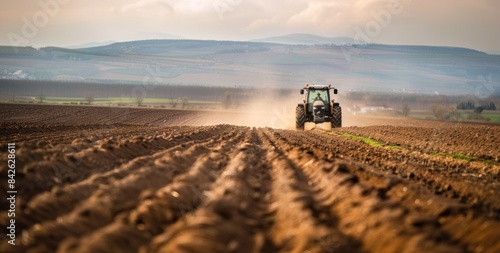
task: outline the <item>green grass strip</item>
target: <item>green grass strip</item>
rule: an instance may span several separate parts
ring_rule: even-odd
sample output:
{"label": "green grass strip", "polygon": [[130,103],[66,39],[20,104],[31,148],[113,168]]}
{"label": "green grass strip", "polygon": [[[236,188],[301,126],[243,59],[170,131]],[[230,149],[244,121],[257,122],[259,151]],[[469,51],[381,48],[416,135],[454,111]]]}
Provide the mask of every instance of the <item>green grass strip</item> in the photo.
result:
{"label": "green grass strip", "polygon": [[[373,139],[361,136],[352,135],[352,134],[343,133],[341,134],[337,134],[337,135],[354,140],[360,140],[369,145],[373,147],[382,147],[390,149],[402,149],[402,147],[401,146],[393,145],[388,145],[385,143],[374,140]],[[476,161],[481,162],[487,164],[494,164],[495,162],[496,161],[490,159],[490,160],[469,156],[461,154],[455,154],[435,153],[430,153],[431,156],[447,157],[455,159],[464,160],[469,161],[467,162]]]}
{"label": "green grass strip", "polygon": [[360,140],[369,145],[373,147],[385,147],[391,149],[399,149],[402,147],[393,145],[388,145],[385,143],[374,140],[373,139],[361,136],[358,136],[350,134],[343,133],[341,136],[354,140]]}

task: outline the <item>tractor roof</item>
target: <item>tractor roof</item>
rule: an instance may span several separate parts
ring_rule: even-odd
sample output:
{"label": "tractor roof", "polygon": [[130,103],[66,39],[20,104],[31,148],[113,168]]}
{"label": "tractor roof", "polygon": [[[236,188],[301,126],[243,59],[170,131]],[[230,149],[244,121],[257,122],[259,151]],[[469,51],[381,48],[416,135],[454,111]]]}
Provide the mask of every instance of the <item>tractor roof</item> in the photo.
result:
{"label": "tractor roof", "polygon": [[330,85],[332,84],[324,85],[312,85],[306,84],[306,85],[305,89],[309,89],[313,90],[322,89],[327,90],[332,89],[334,88]]}

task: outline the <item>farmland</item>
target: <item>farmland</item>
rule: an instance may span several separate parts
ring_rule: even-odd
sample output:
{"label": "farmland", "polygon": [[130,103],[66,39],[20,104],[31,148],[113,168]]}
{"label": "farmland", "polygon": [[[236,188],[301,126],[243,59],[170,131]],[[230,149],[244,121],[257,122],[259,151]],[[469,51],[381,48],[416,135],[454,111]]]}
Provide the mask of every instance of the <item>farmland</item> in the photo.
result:
{"label": "farmland", "polygon": [[[343,128],[325,129],[309,126],[308,131],[294,131],[285,123],[274,127],[261,119],[272,119],[273,111],[253,112],[132,108],[87,106],[0,104],[1,129],[0,174],[7,178],[7,143],[16,143],[16,187],[17,191],[16,230],[16,247],[3,240],[0,246],[0,252],[500,252],[500,214],[500,134],[500,126],[493,125],[397,118],[383,118],[360,116],[345,116]],[[7,199],[1,198],[1,227],[8,227]],[[6,189],[7,180],[1,180],[1,188]],[[289,119],[278,115],[277,120]]]}

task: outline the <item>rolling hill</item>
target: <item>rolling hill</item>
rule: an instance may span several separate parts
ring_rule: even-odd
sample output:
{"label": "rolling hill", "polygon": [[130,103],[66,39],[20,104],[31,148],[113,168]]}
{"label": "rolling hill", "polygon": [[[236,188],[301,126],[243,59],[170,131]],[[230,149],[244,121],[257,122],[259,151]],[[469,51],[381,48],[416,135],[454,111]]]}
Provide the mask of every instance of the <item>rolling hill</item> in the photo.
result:
{"label": "rolling hill", "polygon": [[291,34],[280,36],[271,37],[260,39],[252,40],[252,42],[259,42],[272,43],[292,45],[308,45],[329,44],[342,45],[353,44],[354,42],[353,38],[343,37],[326,37],[309,34],[302,34],[296,33],[298,34]]}
{"label": "rolling hill", "polygon": [[359,90],[389,92],[437,93],[455,95],[468,94],[483,96],[500,93],[500,56],[464,48],[423,46],[380,45],[376,44],[361,45],[326,43],[308,45],[298,43],[297,45],[272,43],[273,39],[263,42],[209,41],[197,40],[155,40],[122,42],[103,46],[79,49],[49,47],[37,49],[29,47],[18,48],[4,46],[0,47],[0,79],[25,79],[85,82],[139,84],[146,83],[227,87],[254,87],[295,88],[302,87],[306,83],[322,84],[331,83],[343,90]]}

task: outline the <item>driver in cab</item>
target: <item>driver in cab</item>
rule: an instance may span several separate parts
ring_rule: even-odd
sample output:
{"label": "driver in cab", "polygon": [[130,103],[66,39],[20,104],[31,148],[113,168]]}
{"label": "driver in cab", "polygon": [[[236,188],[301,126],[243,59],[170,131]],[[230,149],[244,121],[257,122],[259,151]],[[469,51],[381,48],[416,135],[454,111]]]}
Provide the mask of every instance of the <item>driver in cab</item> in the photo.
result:
{"label": "driver in cab", "polygon": [[324,98],[322,98],[320,93],[317,93],[317,95],[314,100],[316,103],[316,101],[320,101],[325,105],[326,105],[325,101],[322,99]]}

